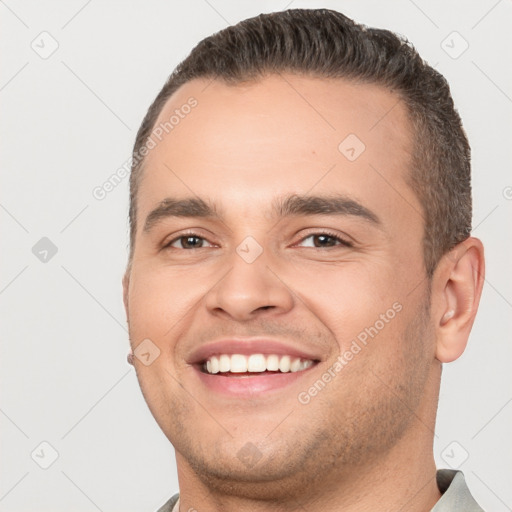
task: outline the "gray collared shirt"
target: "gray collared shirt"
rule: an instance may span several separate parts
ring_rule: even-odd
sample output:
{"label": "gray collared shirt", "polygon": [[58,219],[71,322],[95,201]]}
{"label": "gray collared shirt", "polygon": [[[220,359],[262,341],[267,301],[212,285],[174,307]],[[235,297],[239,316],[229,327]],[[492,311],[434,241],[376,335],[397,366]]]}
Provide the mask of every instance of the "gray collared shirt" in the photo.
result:
{"label": "gray collared shirt", "polygon": [[442,495],[440,499],[430,512],[450,512],[454,511],[473,512],[484,512],[483,510],[474,499],[467,486],[463,473],[459,471],[444,469],[440,469],[436,473],[438,487]]}
{"label": "gray collared shirt", "polygon": [[[467,486],[463,473],[459,471],[445,469],[437,470],[436,478],[438,487],[442,495],[440,499],[430,512],[485,512],[477,503],[472,496]],[[179,494],[176,494],[166,502],[157,512],[179,512]]]}

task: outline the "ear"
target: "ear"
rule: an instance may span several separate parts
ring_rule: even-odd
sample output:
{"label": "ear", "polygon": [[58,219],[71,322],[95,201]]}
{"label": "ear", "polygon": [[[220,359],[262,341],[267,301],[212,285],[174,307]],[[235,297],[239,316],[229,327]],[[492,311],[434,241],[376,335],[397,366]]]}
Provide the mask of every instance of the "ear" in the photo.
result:
{"label": "ear", "polygon": [[443,363],[450,362],[460,357],[466,346],[479,304],[485,275],[484,251],[483,245],[479,239],[470,237],[453,248],[449,253],[445,254],[439,263],[434,274],[432,283],[432,317],[436,334],[436,358]]}
{"label": "ear", "polygon": [[128,299],[129,293],[129,287],[130,271],[131,270],[127,269],[124,275],[122,280],[123,294],[123,301],[125,309],[127,320],[129,317],[129,303]]}

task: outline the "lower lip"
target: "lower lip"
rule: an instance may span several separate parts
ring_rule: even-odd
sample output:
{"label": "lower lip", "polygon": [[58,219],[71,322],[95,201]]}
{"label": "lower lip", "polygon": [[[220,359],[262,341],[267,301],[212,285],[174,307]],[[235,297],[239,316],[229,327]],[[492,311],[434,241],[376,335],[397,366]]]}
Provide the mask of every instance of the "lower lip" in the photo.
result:
{"label": "lower lip", "polygon": [[278,373],[244,374],[228,376],[220,374],[211,374],[205,373],[198,369],[196,370],[200,379],[206,387],[213,391],[225,394],[237,396],[246,397],[280,390],[295,382],[309,372],[315,365],[307,369],[296,372]]}

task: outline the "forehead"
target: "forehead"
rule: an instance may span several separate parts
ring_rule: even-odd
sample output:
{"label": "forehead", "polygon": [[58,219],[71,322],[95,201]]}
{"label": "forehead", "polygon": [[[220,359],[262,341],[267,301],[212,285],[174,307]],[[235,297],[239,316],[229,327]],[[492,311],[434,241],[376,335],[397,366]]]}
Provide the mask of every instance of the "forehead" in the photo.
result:
{"label": "forehead", "polygon": [[316,192],[329,191],[340,186],[343,192],[359,197],[366,194],[368,202],[381,202],[383,207],[396,208],[397,196],[408,196],[405,202],[418,202],[404,181],[410,165],[413,138],[406,108],[398,96],[380,86],[343,80],[281,74],[231,86],[219,80],[194,80],[183,85],[167,102],[155,123],[152,136],[156,145],[145,158],[139,197],[141,210],[147,209],[167,195],[180,196],[197,195],[247,209],[247,190],[251,192],[252,204],[267,205],[270,192],[278,195],[284,191],[303,194],[314,187]]}

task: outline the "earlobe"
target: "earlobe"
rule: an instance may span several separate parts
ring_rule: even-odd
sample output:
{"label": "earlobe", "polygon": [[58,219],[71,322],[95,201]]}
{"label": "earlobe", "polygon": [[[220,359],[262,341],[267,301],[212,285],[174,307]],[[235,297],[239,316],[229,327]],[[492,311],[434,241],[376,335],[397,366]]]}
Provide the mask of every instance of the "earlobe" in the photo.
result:
{"label": "earlobe", "polygon": [[436,358],[443,363],[454,361],[462,354],[466,346],[478,307],[484,280],[484,255],[483,246],[480,240],[470,237],[443,256],[433,278],[435,282],[433,288],[435,296],[432,298],[435,302],[433,309],[436,332]]}

